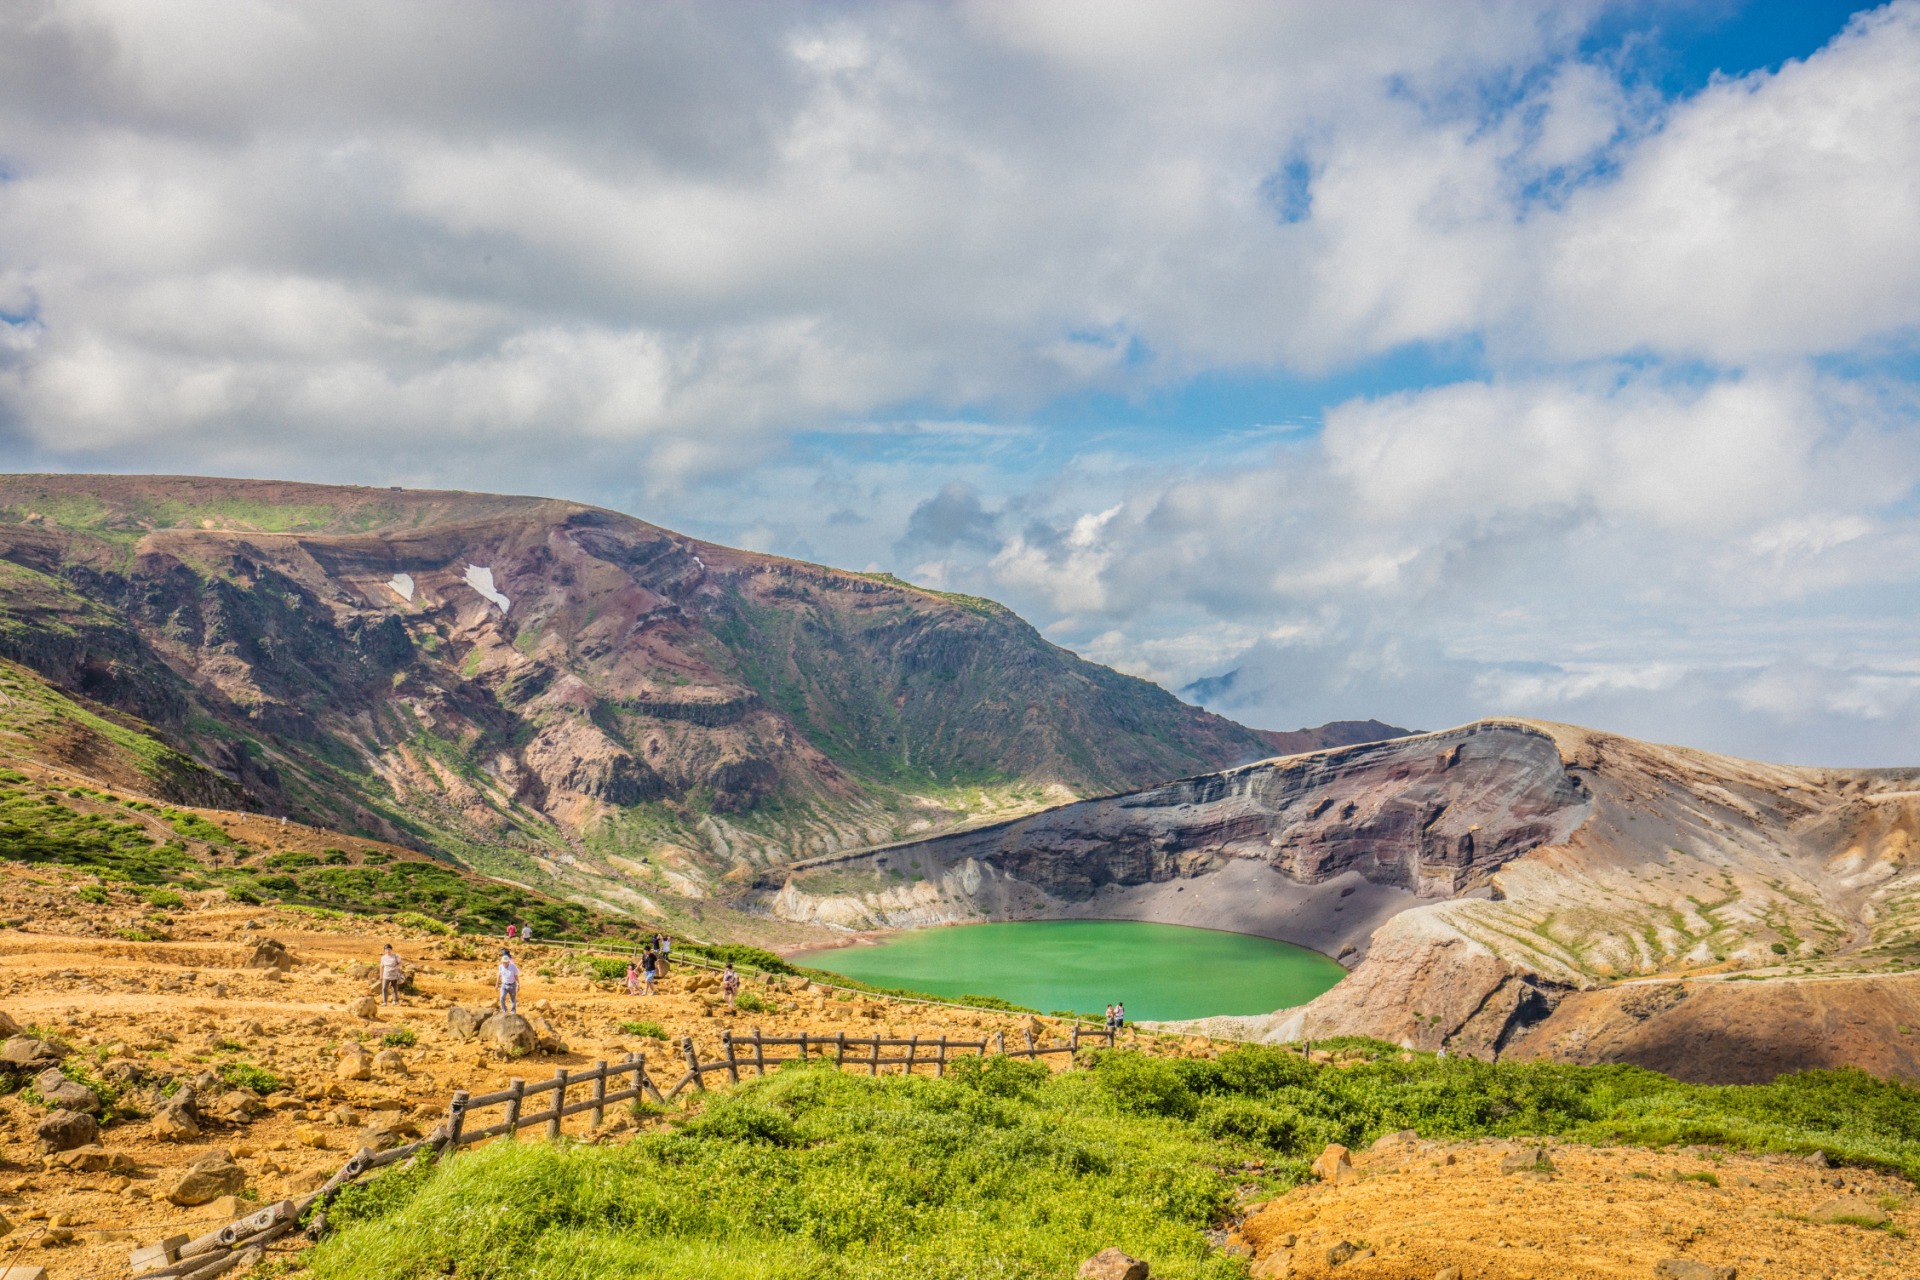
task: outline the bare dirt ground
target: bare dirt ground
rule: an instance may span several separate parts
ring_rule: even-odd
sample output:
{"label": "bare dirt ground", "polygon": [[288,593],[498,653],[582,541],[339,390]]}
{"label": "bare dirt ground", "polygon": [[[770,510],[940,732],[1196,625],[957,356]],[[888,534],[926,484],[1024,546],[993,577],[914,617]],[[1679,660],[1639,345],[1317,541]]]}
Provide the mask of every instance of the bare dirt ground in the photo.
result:
{"label": "bare dirt ground", "polygon": [[[1920,1273],[1920,1198],[1899,1178],[1853,1169],[1817,1169],[1795,1158],[1736,1155],[1695,1148],[1673,1151],[1548,1144],[1553,1173],[1501,1173],[1501,1161],[1526,1148],[1502,1141],[1450,1144],[1384,1140],[1371,1152],[1354,1154],[1351,1175],[1302,1187],[1275,1199],[1241,1225],[1240,1234],[1256,1251],[1252,1275],[1260,1280],[1338,1276],[1340,1280],[1424,1280],[1456,1267],[1462,1280],[1653,1280],[1670,1258],[1691,1262],[1709,1270],[1677,1273],[1675,1280],[1712,1280],[1712,1268],[1732,1267],[1740,1280],[1911,1280]],[[1884,1218],[1884,1225],[1820,1221],[1823,1216]]]}
{"label": "bare dirt ground", "polygon": [[[900,1003],[747,983],[775,1011],[729,1015],[716,991],[691,989],[710,975],[680,963],[651,998],[581,976],[568,967],[573,953],[549,946],[515,947],[523,972],[519,1012],[547,1022],[564,1049],[515,1060],[447,1031],[448,1007],[491,1008],[498,947],[482,943],[472,960],[448,954],[465,948],[428,935],[382,930],[378,922],[227,903],[221,893],[187,894],[188,904],[169,913],[175,941],[143,943],[96,935],[98,907],[71,897],[90,878],[55,868],[0,867],[0,914],[15,926],[0,931],[0,1009],[27,1030],[70,1047],[70,1061],[96,1079],[129,1076],[120,1101],[136,1113],[149,1109],[168,1082],[202,1080],[201,1134],[186,1140],[166,1140],[148,1115],[130,1114],[102,1126],[99,1142],[133,1164],[119,1172],[79,1173],[61,1168],[38,1151],[36,1127],[49,1111],[23,1091],[0,1099],[0,1213],[13,1229],[0,1239],[0,1261],[46,1266],[51,1280],[125,1276],[131,1247],[176,1234],[200,1235],[234,1214],[168,1202],[168,1192],[196,1160],[224,1151],[246,1172],[247,1207],[311,1190],[380,1128],[425,1132],[443,1116],[452,1091],[502,1089],[514,1075],[532,1082],[635,1052],[648,1054],[650,1074],[665,1088],[685,1069],[679,1038],[691,1035],[703,1062],[718,1058],[721,1032],[784,1034],[981,1038],[1002,1031],[1017,1046],[1028,1017]],[[414,966],[416,991],[369,1019],[349,1011],[370,990],[370,966],[387,940]],[[262,1068],[284,1083],[224,1119],[208,1114],[231,1086],[206,1084],[206,1074],[236,1062]],[[283,942],[296,962],[285,975],[241,967],[267,936]],[[356,1043],[377,1054],[396,1031],[392,1058],[375,1057],[369,1079],[342,1078],[340,1062]],[[609,1140],[635,1123],[616,1107],[599,1137]],[[567,1121],[572,1136],[588,1137],[585,1115]],[[654,1023],[670,1042],[636,1031],[639,1022]],[[1199,1040],[1175,1051],[1208,1052]],[[1049,1041],[1065,1031],[1043,1023]]]}

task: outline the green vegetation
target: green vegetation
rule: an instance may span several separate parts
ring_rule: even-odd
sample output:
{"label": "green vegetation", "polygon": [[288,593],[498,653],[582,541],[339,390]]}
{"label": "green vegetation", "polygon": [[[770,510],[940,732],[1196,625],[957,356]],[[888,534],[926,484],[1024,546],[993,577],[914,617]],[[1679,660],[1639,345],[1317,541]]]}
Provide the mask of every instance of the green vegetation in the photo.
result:
{"label": "green vegetation", "polygon": [[797,968],[773,953],[752,946],[730,943],[709,945],[688,944],[676,944],[676,955],[683,953],[695,955],[719,963],[733,963],[736,967],[753,969],[772,974],[792,975],[800,972]]}
{"label": "green vegetation", "polygon": [[414,1047],[417,1043],[417,1035],[410,1027],[396,1027],[386,1032],[380,1040],[383,1045],[394,1048],[407,1048]]}
{"label": "green vegetation", "polygon": [[649,1020],[635,1020],[621,1023],[620,1030],[625,1034],[655,1039],[664,1042],[670,1039],[669,1034],[659,1023]]}
{"label": "green vegetation", "polygon": [[1081,1259],[1110,1244],[1151,1261],[1155,1276],[1193,1280],[1244,1276],[1244,1263],[1216,1251],[1205,1236],[1236,1208],[1305,1178],[1306,1161],[1331,1140],[1362,1147],[1382,1133],[1409,1127],[1430,1138],[1557,1135],[1594,1142],[1713,1143],[1752,1150],[1814,1151],[1920,1178],[1920,1091],[1850,1071],[1805,1073],[1764,1086],[1701,1088],[1632,1068],[1413,1059],[1376,1042],[1342,1041],[1356,1066],[1311,1065],[1286,1050],[1244,1046],[1210,1061],[1167,1061],[1129,1052],[1095,1053],[1093,1071],[1057,1074],[1014,1059],[964,1060],[945,1079],[850,1076],[821,1065],[790,1066],[620,1147],[497,1144],[442,1166],[389,1174],[346,1192],[330,1216],[343,1229],[309,1256],[318,1280],[477,1274],[543,1278],[612,1274],[668,1280],[826,1277],[1070,1276]]}
{"label": "green vegetation", "polygon": [[283,1078],[264,1068],[241,1061],[229,1061],[218,1066],[217,1073],[222,1081],[232,1088],[245,1088],[263,1096],[280,1091],[287,1086]]}
{"label": "green vegetation", "polygon": [[763,1014],[775,1012],[776,1006],[750,989],[742,989],[735,997],[735,1007],[742,1012],[752,1014]]}

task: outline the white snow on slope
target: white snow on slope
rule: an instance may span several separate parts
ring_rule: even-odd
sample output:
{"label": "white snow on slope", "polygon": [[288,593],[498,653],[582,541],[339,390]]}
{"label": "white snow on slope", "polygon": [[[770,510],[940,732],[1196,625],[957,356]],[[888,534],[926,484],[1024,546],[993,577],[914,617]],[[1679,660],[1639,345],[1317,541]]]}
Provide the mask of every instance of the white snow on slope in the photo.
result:
{"label": "white snow on slope", "polygon": [[465,572],[465,582],[484,597],[493,603],[504,613],[510,609],[510,599],[497,590],[491,568],[476,566],[469,564]]}
{"label": "white snow on slope", "polygon": [[395,573],[387,585],[397,594],[409,602],[413,600],[415,589],[414,580],[410,574],[404,573]]}

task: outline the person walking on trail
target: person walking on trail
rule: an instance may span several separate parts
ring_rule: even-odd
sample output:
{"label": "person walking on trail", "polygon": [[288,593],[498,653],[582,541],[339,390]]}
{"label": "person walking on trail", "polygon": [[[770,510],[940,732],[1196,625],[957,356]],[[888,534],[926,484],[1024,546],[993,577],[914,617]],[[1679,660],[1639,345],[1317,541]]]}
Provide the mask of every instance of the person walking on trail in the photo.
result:
{"label": "person walking on trail", "polygon": [[510,944],[517,939],[517,927],[514,923],[509,923],[506,928],[505,936],[508,943]]}
{"label": "person walking on trail", "polygon": [[644,986],[644,995],[651,996],[655,994],[655,985],[660,963],[659,954],[655,949],[649,949],[642,956],[641,964]]}
{"label": "person walking on trail", "polygon": [[730,960],[726,965],[722,978],[721,985],[727,1000],[729,1011],[734,1011],[736,999],[740,986],[740,977]]}
{"label": "person walking on trail", "polygon": [[509,950],[503,949],[498,967],[498,977],[499,989],[498,1006],[502,1012],[517,1013],[517,993],[519,982],[519,969]]}
{"label": "person walking on trail", "polygon": [[379,975],[382,1005],[400,1003],[399,992],[405,978],[404,966],[395,952],[391,943],[385,945],[379,964]]}
{"label": "person walking on trail", "polygon": [[634,962],[630,962],[627,968],[625,978],[625,987],[627,995],[631,997],[638,993],[640,982],[638,966]]}
{"label": "person walking on trail", "polygon": [[658,951],[658,971],[661,976],[665,976],[668,972],[673,943],[671,935],[662,937]]}

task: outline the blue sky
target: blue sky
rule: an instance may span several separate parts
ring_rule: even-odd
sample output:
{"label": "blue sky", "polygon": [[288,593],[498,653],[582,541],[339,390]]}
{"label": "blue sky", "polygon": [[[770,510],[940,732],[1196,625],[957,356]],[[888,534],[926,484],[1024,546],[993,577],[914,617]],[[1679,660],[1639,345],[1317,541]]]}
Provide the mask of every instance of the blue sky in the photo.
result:
{"label": "blue sky", "polygon": [[1370,716],[1428,728],[1493,713],[1538,715],[1772,759],[1841,763],[1915,762],[1920,653],[1907,636],[1920,582],[1920,0],[1865,9],[1817,3],[1147,3],[1143,0],[726,6],[212,0],[166,6],[96,4],[0,18],[0,448],[13,469],[169,470],[545,492],[605,503],[702,536],[1005,599],[1058,642],[1271,728]]}

